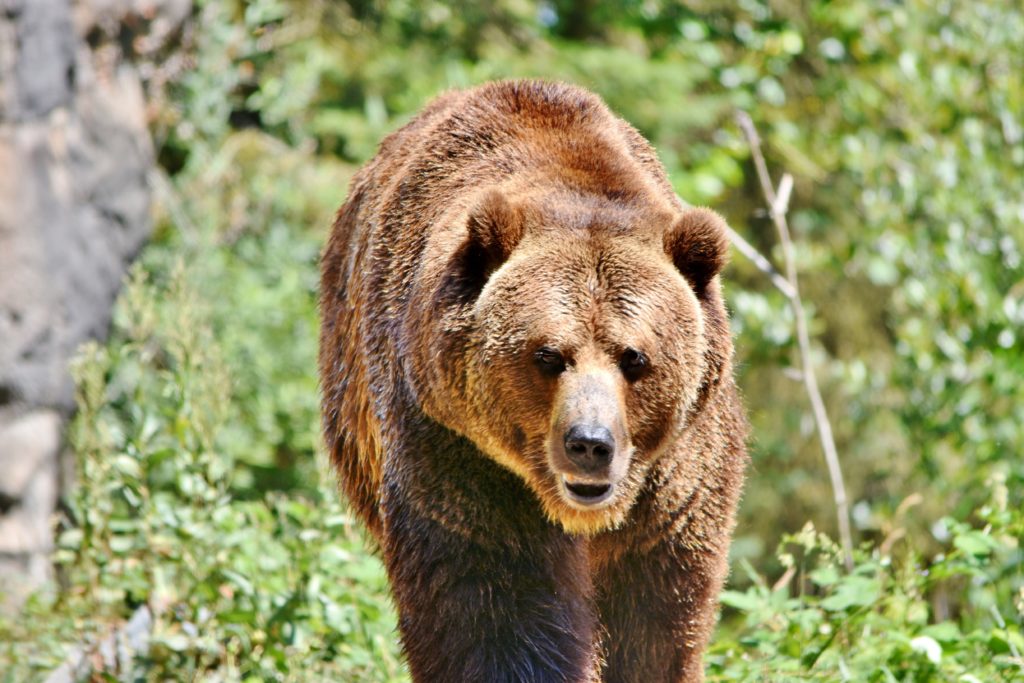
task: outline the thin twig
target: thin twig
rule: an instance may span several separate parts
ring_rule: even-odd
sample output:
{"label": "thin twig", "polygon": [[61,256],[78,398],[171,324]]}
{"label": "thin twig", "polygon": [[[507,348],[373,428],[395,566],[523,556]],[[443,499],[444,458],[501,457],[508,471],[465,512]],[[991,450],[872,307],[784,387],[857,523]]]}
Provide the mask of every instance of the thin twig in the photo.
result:
{"label": "thin twig", "polygon": [[788,298],[792,298],[795,294],[789,283],[759,251],[731,228],[728,228],[728,236],[735,247],[754,264],[757,268],[771,279],[773,285],[778,289]]}
{"label": "thin twig", "polygon": [[772,277],[774,285],[786,295],[794,316],[802,367],[802,375],[812,410],[831,481],[838,520],[839,533],[847,569],[852,569],[852,539],[848,503],[843,476],[831,426],[815,375],[806,320],[799,290],[793,245],[786,216],[793,183],[792,175],[784,174],[777,193],[774,187],[761,148],[761,141],[751,118],[744,112],[737,112],[736,119],[748,142],[763,194],[768,205],[770,215],[778,233],[783,253],[788,289],[779,286]]}

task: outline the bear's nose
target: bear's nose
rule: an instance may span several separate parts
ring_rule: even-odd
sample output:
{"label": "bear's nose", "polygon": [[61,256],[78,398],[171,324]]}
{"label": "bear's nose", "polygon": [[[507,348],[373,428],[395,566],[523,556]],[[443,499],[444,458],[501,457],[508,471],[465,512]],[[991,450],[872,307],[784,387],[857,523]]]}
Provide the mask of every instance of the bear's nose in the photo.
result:
{"label": "bear's nose", "polygon": [[568,430],[564,439],[565,450],[567,458],[583,472],[596,473],[606,469],[610,463],[614,454],[615,448],[613,436],[608,428],[598,425],[575,425]]}

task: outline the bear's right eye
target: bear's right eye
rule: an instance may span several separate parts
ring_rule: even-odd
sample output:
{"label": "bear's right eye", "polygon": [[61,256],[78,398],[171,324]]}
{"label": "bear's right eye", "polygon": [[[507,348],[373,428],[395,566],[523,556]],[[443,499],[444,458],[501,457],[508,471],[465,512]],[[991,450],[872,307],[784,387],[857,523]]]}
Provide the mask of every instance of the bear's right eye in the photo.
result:
{"label": "bear's right eye", "polygon": [[534,352],[534,361],[539,370],[544,374],[550,376],[555,376],[561,373],[565,370],[565,361],[563,356],[556,350],[549,347],[543,347]]}

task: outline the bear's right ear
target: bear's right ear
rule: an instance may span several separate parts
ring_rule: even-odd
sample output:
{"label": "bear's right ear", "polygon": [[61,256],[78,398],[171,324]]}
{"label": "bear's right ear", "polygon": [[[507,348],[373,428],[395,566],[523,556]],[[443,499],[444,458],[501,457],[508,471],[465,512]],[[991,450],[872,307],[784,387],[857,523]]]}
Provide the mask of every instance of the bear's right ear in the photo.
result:
{"label": "bear's right ear", "polygon": [[729,242],[727,224],[719,214],[708,208],[688,208],[664,235],[664,248],[678,270],[689,282],[698,296],[703,296],[709,283],[727,262]]}
{"label": "bear's right ear", "polygon": [[522,237],[524,228],[524,219],[522,211],[509,203],[505,195],[495,189],[488,191],[474,209],[470,212],[467,222],[468,236],[463,253],[463,273],[467,285],[477,292],[482,289],[490,275],[508,259]]}

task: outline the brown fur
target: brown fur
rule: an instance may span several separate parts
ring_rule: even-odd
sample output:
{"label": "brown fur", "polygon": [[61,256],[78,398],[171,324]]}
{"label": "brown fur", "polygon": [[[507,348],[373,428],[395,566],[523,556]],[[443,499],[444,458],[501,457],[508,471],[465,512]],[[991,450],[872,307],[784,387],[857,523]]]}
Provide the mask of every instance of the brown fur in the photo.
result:
{"label": "brown fur", "polygon": [[[381,145],[378,155],[357,174],[323,256],[320,367],[326,440],[345,493],[381,548],[399,610],[401,637],[416,681],[700,681],[701,655],[713,627],[744,465],[746,426],[732,378],[730,332],[717,278],[728,250],[724,222],[710,210],[687,208],[677,199],[648,143],[593,95],[572,86],[536,82],[505,82],[443,95]],[[575,424],[605,426],[611,464],[577,465],[565,433]],[[579,505],[570,502],[560,476],[592,476],[615,483],[606,503]]]}

